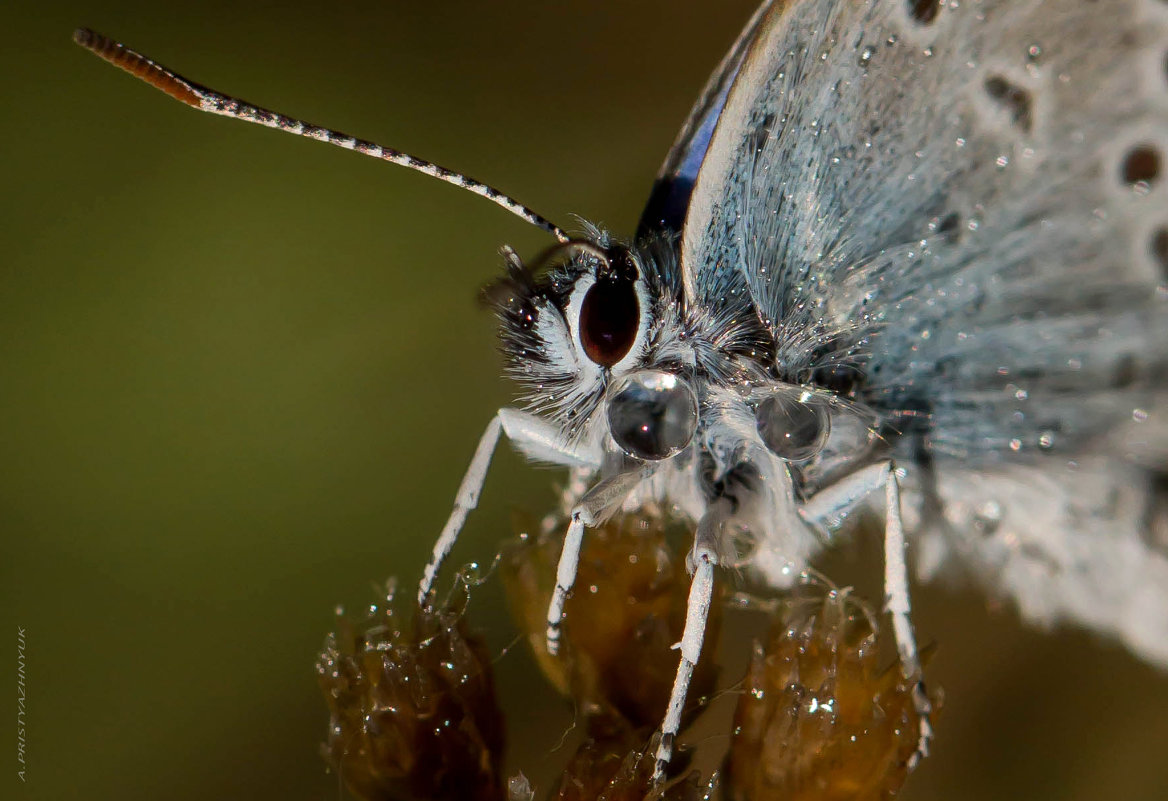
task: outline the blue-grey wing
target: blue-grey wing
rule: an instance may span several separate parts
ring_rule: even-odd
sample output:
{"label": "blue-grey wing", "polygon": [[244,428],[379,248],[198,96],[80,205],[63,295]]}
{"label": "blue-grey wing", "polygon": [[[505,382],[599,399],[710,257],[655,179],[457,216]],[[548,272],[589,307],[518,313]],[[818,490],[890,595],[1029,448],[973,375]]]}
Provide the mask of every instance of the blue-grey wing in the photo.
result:
{"label": "blue-grey wing", "polygon": [[776,0],[765,0],[752,16],[707,83],[678,134],[658,173],[639,225],[639,233],[643,235],[664,231],[676,233],[681,231],[691,194],[719,117],[749,45],[753,41],[758,27]]}
{"label": "blue-grey wing", "polygon": [[1076,448],[1147,410],[1168,382],[1168,304],[1164,289],[1168,242],[1168,130],[1168,80],[1165,75],[1168,11],[1160,2],[1062,0],[947,4],[925,25],[912,18],[912,3],[797,1],[775,6],[762,21],[723,109],[689,207],[682,238],[682,270],[697,293],[729,265],[740,273],[780,345],[779,369],[796,380],[836,359],[859,368],[863,401],[891,415],[928,416],[933,452],[969,459]]}
{"label": "blue-grey wing", "polygon": [[[897,454],[925,507],[930,496],[949,512],[931,530],[983,577],[1022,599],[1025,577],[1033,581],[1024,611],[1042,621],[1066,616],[1118,634],[1146,655],[1168,664],[1168,645],[1151,654],[1147,642],[1168,642],[1168,546],[1156,531],[1158,470],[1168,462],[1168,79],[1168,5],[1150,0],[931,3],[794,1],[772,7],[757,28],[723,108],[689,204],[680,247],[687,289],[698,299],[728,268],[738,272],[779,345],[777,371],[794,382],[845,370],[855,396],[900,432]],[[991,534],[976,540],[970,533],[984,509],[997,509]],[[1081,501],[1084,464],[1103,496]],[[1125,634],[1120,619],[1143,619],[1140,635]],[[1103,598],[1119,595],[1091,611],[1073,598]]]}

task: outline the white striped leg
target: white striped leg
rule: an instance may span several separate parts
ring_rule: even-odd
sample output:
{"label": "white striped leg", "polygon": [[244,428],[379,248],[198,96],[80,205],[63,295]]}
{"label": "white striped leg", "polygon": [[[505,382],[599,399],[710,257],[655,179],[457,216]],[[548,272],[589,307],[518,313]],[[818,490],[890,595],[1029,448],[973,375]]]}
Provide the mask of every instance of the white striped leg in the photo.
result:
{"label": "white striped leg", "polygon": [[559,653],[562,617],[565,603],[576,577],[585,524],[582,518],[582,511],[578,508],[572,514],[557,567],[556,581],[547,612],[546,645],[548,653],[553,656]]}
{"label": "white striped leg", "polygon": [[452,549],[469,512],[477,505],[494,450],[500,437],[502,426],[501,417],[497,414],[489,423],[481,437],[471,462],[459,488],[452,511],[438,539],[434,544],[431,557],[425,568],[419,588],[418,601],[420,606],[427,607],[440,568]]}
{"label": "white striped leg", "polygon": [[587,526],[593,526],[623,502],[628,493],[642,480],[642,471],[640,467],[632,471],[618,474],[602,480],[584,495],[571,514],[569,525],[557,567],[556,582],[549,605],[547,616],[546,643],[548,653],[554,656],[558,654],[564,605],[575,581],[577,572],[584,531]]}
{"label": "white striped leg", "polygon": [[885,590],[888,611],[891,616],[902,674],[906,680],[913,682],[912,693],[913,704],[919,720],[919,734],[917,748],[908,761],[908,768],[911,772],[923,757],[927,757],[933,733],[931,722],[932,709],[925,686],[911,619],[911,607],[906,562],[906,544],[900,510],[899,488],[894,469],[890,463],[885,481],[886,519],[884,543],[885,571]]}
{"label": "white striped leg", "polygon": [[840,518],[874,492],[884,489],[886,510],[884,543],[886,608],[891,618],[902,674],[906,680],[914,682],[912,693],[914,708],[920,722],[920,733],[916,750],[907,763],[911,771],[928,752],[933,734],[930,717],[932,710],[922,678],[920,662],[910,615],[911,608],[905,555],[906,545],[900,510],[899,488],[893,463],[887,462],[868,466],[822,490],[803,504],[799,511],[808,522],[830,526],[838,524]]}
{"label": "white striped leg", "polygon": [[450,552],[469,513],[477,505],[494,450],[501,436],[505,434],[512,444],[530,458],[587,471],[598,469],[601,455],[563,441],[559,429],[536,415],[507,407],[499,410],[484,431],[459,489],[452,512],[435,545],[419,586],[419,604],[424,606],[428,603],[440,568]]}
{"label": "white striped leg", "polygon": [[673,747],[679,731],[693,671],[700,656],[714,587],[714,568],[717,562],[714,554],[704,551],[695,555],[696,567],[691,583],[687,606],[686,620],[680,645],[681,657],[662,727],[662,734],[657,753],[654,774],[654,782],[659,782],[664,778],[665,770],[672,756]]}
{"label": "white striped leg", "polygon": [[679,731],[693,673],[701,653],[714,587],[714,568],[718,563],[717,550],[722,524],[731,515],[732,503],[728,498],[717,498],[711,504],[698,526],[694,547],[689,559],[693,572],[687,604],[686,619],[679,647],[681,654],[678,668],[662,727],[662,733],[656,757],[653,782],[659,783],[664,777]]}
{"label": "white striped leg", "polygon": [[540,533],[545,536],[550,534],[559,526],[564,514],[569,517],[589,488],[589,482],[594,474],[595,470],[589,467],[574,467],[570,469],[568,479],[561,492],[558,508],[548,513],[540,522]]}

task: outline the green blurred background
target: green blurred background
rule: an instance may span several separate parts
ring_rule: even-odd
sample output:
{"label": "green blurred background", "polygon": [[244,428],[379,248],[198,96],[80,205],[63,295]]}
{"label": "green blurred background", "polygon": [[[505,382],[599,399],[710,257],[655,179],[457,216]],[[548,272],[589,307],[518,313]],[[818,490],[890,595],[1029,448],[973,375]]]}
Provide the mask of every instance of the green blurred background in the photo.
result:
{"label": "green blurred background", "polygon": [[[573,213],[631,232],[658,165],[699,88],[752,9],[753,2],[657,2],[630,3],[105,3],[5,4],[3,8],[3,257],[0,267],[0,507],[5,645],[1,795],[37,799],[336,798],[340,790],[318,755],[327,716],[312,673],[314,659],[338,603],[357,610],[376,598],[371,585],[393,574],[415,581],[483,425],[511,391],[499,377],[491,321],[475,304],[476,289],[498,269],[497,246],[507,241],[529,256],[548,240],[487,202],[421,176],[303,140],[194,113],[96,60],[69,41],[74,26],[90,25],[216,88],[429,158],[493,183],[562,224]],[[904,794],[909,799],[1168,797],[1168,678],[1079,632],[1033,632],[971,590],[931,587],[917,592],[917,631],[941,645],[930,674],[947,692],[936,749]],[[513,718],[511,762],[544,784],[567,755],[551,749],[572,718],[516,647],[498,661],[503,706],[524,710]],[[539,513],[550,505],[554,474],[530,469],[504,448],[454,561],[489,560],[516,507]],[[28,782],[16,778],[16,627],[26,630]],[[472,609],[499,651],[512,640],[499,591],[485,587]],[[878,573],[878,550],[867,544],[835,558],[842,571]]]}

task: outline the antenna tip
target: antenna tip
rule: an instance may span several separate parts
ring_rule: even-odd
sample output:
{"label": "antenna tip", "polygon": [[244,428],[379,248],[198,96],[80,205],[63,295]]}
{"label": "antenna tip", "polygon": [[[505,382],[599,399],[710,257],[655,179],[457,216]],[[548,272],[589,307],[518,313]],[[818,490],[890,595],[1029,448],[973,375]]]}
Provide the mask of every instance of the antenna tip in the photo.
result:
{"label": "antenna tip", "polygon": [[79,27],[73,31],[72,37],[74,42],[79,45],[86,48],[92,48],[95,42],[99,37],[90,29],[83,27]]}

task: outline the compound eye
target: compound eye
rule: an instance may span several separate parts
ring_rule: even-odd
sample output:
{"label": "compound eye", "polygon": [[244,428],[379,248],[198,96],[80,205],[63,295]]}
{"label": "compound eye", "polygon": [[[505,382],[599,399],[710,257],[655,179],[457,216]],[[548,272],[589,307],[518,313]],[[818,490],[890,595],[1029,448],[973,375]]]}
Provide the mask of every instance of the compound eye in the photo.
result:
{"label": "compound eye", "polygon": [[609,263],[586,293],[581,305],[579,317],[579,337],[586,356],[596,364],[608,368],[618,363],[630,350],[636,338],[640,324],[640,306],[636,290],[637,271],[628,255],[620,251],[608,254]]}
{"label": "compound eye", "polygon": [[813,393],[792,387],[789,391],[780,391],[759,403],[756,413],[756,423],[759,434],[769,449],[778,456],[789,461],[800,461],[816,456],[826,443],[830,432],[830,417],[826,403]]}
{"label": "compound eye", "polygon": [[645,460],[661,460],[674,455],[689,445],[695,433],[698,417],[696,398],[687,383],[672,373],[646,370],[632,373],[622,378],[611,390],[608,405],[610,431],[615,441],[628,455]]}

